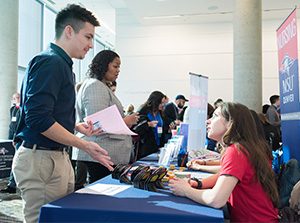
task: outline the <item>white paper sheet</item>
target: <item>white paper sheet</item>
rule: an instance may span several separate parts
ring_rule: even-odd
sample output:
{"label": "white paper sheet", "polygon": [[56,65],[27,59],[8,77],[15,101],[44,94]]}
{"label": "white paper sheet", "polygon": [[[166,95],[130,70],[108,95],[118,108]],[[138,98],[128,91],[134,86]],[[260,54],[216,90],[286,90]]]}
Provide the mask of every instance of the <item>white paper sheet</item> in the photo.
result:
{"label": "white paper sheet", "polygon": [[137,134],[131,131],[127,126],[118,110],[116,105],[113,105],[109,107],[93,114],[85,118],[84,121],[91,121],[93,124],[95,128],[97,128],[101,127],[103,131],[104,131],[111,134],[132,135],[137,135]]}
{"label": "white paper sheet", "polygon": [[189,173],[191,173],[191,177],[195,177],[201,179],[206,178],[214,174],[211,173],[201,172],[190,171]]}
{"label": "white paper sheet", "polygon": [[123,191],[131,187],[130,185],[122,185],[104,184],[97,184],[84,188],[83,188],[75,192],[76,193],[81,193],[96,194],[101,195],[114,196],[114,195]]}

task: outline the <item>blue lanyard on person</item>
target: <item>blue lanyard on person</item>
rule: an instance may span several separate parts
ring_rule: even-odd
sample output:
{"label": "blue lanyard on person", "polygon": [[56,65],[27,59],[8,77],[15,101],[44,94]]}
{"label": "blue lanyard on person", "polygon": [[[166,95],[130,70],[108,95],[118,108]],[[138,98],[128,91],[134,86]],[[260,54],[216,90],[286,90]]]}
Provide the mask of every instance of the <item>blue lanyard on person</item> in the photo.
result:
{"label": "blue lanyard on person", "polygon": [[158,121],[158,122],[155,128],[153,128],[153,130],[157,146],[158,145],[160,145],[160,140],[162,133],[163,120],[162,119],[159,112],[154,116],[153,114],[149,112],[147,115],[147,117],[148,117],[150,121]]}

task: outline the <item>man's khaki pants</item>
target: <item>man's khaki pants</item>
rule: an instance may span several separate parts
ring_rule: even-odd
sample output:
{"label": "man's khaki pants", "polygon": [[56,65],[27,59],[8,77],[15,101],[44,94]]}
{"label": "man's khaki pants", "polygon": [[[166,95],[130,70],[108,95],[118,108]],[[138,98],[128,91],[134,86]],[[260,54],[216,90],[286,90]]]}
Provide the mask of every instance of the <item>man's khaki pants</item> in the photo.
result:
{"label": "man's khaki pants", "polygon": [[74,191],[74,172],[69,159],[68,153],[64,151],[54,151],[30,149],[21,146],[16,153],[13,160],[12,169],[17,185],[21,192],[23,203],[24,222],[30,223],[34,223],[38,222],[39,215],[41,206],[64,196]]}

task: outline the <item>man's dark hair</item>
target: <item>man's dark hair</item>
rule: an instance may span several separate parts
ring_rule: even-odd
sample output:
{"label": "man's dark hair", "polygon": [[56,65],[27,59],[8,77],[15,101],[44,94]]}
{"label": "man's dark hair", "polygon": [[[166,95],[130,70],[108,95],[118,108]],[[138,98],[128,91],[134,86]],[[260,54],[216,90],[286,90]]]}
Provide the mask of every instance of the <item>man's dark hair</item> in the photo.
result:
{"label": "man's dark hair", "polygon": [[281,97],[278,95],[272,95],[269,100],[270,100],[270,103],[273,104]]}
{"label": "man's dark hair", "polygon": [[87,22],[95,26],[95,27],[100,25],[98,21],[95,16],[91,12],[86,9],[81,7],[81,6],[73,4],[69,4],[57,14],[55,24],[55,36],[58,40],[61,36],[65,27],[69,25],[74,29],[75,33],[78,33],[82,27],[83,27],[85,22]]}

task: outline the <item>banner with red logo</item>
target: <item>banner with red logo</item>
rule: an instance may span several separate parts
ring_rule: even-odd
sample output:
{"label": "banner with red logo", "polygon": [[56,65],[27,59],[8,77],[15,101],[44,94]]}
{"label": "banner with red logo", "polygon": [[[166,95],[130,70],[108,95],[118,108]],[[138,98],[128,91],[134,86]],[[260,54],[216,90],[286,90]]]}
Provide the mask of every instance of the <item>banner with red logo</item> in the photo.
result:
{"label": "banner with red logo", "polygon": [[281,130],[282,134],[282,140],[286,159],[295,158],[300,162],[300,139],[299,135],[300,131],[300,114],[299,91],[299,83],[298,60],[297,33],[297,29],[296,8],[291,13],[277,30],[278,61],[279,73],[280,95]]}

